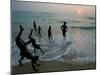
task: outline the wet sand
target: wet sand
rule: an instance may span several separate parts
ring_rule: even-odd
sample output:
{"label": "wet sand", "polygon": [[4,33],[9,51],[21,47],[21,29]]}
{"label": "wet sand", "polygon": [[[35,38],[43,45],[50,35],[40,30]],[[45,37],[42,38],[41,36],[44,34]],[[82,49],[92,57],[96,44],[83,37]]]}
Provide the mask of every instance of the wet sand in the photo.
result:
{"label": "wet sand", "polygon": [[[51,61],[39,61],[38,63],[41,65],[39,67],[35,67],[39,69],[39,72],[37,72],[38,73],[49,72],[53,72],[62,71],[66,71],[79,70],[83,70],[96,69],[96,64],[94,63],[95,64],[90,63],[92,64],[76,64],[69,62],[65,62]],[[24,66],[20,66],[18,65],[12,66],[12,75],[19,74],[24,74],[31,73],[36,73],[36,72],[34,72],[33,68],[32,70],[32,66],[31,63],[26,63],[24,64],[22,65]]]}

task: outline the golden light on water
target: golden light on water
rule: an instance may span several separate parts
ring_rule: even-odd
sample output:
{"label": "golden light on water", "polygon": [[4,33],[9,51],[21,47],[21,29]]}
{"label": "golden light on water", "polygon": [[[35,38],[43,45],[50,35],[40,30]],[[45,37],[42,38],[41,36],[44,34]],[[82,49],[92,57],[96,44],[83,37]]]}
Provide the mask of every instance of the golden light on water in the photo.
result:
{"label": "golden light on water", "polygon": [[81,29],[78,29],[78,30],[74,32],[74,36],[75,38],[74,39],[76,47],[80,48],[78,47],[80,47],[80,41],[81,41],[80,37],[81,39],[80,35],[80,31],[79,30]]}

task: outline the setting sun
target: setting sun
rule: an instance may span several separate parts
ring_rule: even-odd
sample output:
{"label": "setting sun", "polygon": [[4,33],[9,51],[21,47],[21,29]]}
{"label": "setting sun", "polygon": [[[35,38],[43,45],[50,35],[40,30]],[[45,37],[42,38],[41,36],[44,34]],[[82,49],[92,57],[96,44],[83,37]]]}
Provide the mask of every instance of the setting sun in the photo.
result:
{"label": "setting sun", "polygon": [[78,13],[79,14],[83,13],[82,12],[79,8]]}
{"label": "setting sun", "polygon": [[79,9],[78,11],[79,15],[81,12]]}

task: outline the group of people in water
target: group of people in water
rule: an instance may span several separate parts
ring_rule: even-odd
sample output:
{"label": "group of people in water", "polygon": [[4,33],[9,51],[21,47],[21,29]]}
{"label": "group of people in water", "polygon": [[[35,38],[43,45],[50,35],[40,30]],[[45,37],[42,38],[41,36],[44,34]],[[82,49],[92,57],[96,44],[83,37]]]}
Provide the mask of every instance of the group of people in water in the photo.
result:
{"label": "group of people in water", "polygon": [[[42,29],[39,25],[38,29],[37,26],[35,22],[35,20],[33,23],[34,31],[38,33],[39,37],[40,39],[41,37]],[[61,27],[62,33],[64,40],[66,37],[66,33],[68,30],[68,28],[65,21],[64,23]],[[51,26],[49,26],[48,31],[48,39],[50,43],[52,39],[53,41],[52,33]]]}
{"label": "group of people in water", "polygon": [[[29,39],[26,43],[25,41],[21,39],[22,32],[24,31],[24,28],[20,25],[19,24],[20,30],[15,40],[16,41],[16,45],[17,45],[20,51],[20,54],[21,58],[19,59],[19,63],[21,67],[22,65],[22,61],[25,57],[26,58],[31,60],[32,67],[35,72],[38,72],[39,69],[37,69],[36,70],[35,65],[37,66],[41,65],[36,63],[38,62],[36,62],[39,58],[40,57],[36,55],[36,50],[39,49],[42,53],[43,55],[44,53],[44,52],[40,47],[40,45],[36,43],[36,40],[32,37],[33,29],[30,29],[30,33],[28,37]],[[68,27],[66,26],[66,22],[64,22],[64,23],[61,27],[62,32],[64,39],[66,36],[66,32],[68,31]],[[35,33],[36,32],[38,32],[39,36],[40,38],[41,36],[41,32],[42,30],[40,26],[39,25],[38,30],[35,22],[34,20],[33,25]],[[27,45],[31,43],[34,49],[34,52],[35,56],[34,56],[28,51],[27,46]],[[49,41],[50,43],[51,39],[53,40],[51,28],[51,26],[49,26],[48,31],[48,36]]]}

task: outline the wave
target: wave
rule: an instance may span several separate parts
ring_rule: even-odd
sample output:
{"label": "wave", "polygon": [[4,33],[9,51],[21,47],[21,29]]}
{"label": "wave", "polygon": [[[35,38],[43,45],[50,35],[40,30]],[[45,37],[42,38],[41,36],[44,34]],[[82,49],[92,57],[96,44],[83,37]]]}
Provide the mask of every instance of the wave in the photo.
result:
{"label": "wave", "polygon": [[95,15],[94,17],[89,16],[84,18],[91,20],[95,20],[96,19]]}
{"label": "wave", "polygon": [[78,26],[80,27],[75,26],[71,26],[68,28],[78,28],[86,30],[91,30],[96,29],[96,26]]}

